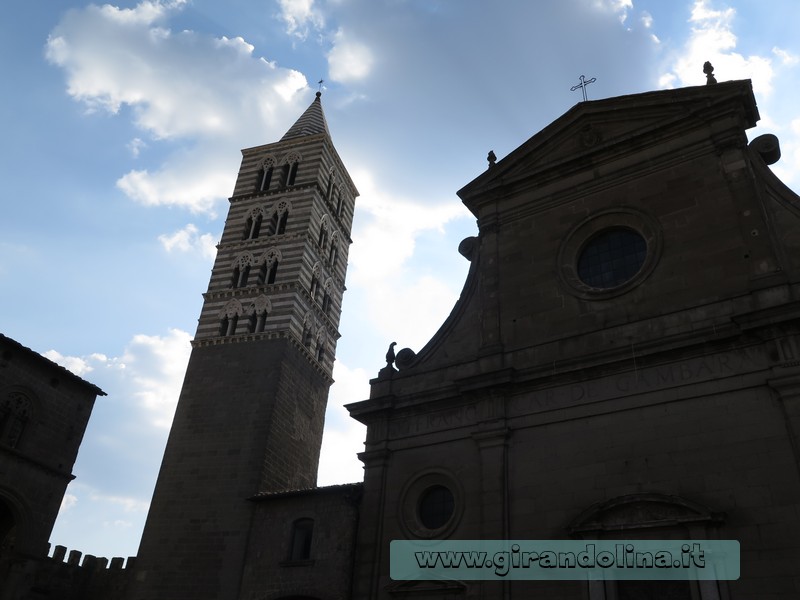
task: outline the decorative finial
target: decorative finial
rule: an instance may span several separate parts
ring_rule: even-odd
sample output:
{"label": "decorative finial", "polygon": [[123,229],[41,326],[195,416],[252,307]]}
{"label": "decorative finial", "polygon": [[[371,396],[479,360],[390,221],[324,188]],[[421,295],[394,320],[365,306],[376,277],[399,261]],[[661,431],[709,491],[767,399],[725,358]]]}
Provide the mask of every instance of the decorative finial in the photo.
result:
{"label": "decorative finial", "polygon": [[706,61],[703,66],[703,71],[706,75],[707,78],[706,85],[715,84],[717,83],[716,79],[713,74],[714,68],[710,61]]}
{"label": "decorative finial", "polygon": [[387,367],[391,367],[395,360],[395,355],[394,346],[398,343],[392,342],[389,347],[388,352],[387,350],[386,357]]}
{"label": "decorative finial", "polygon": [[495,154],[491,149],[488,154],[487,158],[489,165],[490,168],[494,166],[496,162],[497,158]]}
{"label": "decorative finial", "polygon": [[321,91],[324,81],[323,79],[320,79],[318,83],[318,92],[321,96]]}
{"label": "decorative finial", "polygon": [[586,85],[587,86],[597,80],[594,77],[586,81],[584,75],[579,76],[580,83],[570,88],[572,92],[578,89],[581,89],[583,97],[583,101],[587,101]]}

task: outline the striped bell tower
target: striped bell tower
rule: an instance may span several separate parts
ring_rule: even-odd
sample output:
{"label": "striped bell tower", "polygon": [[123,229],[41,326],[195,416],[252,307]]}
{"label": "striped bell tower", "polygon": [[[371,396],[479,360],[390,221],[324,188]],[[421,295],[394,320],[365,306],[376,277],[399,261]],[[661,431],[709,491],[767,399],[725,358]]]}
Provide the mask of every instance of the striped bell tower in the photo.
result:
{"label": "striped bell tower", "polygon": [[245,150],[200,317],[193,348],[137,558],[130,600],[237,599],[252,509],[248,499],[260,492],[315,487],[326,405],[336,347],[355,199],[359,195],[331,140],[318,92],[314,101],[279,141]]}

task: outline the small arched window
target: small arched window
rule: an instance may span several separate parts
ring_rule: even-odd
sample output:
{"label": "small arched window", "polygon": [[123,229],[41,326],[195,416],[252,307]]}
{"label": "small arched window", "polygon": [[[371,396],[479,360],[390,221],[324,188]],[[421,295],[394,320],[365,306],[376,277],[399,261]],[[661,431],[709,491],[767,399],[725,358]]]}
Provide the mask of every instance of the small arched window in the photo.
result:
{"label": "small arched window", "polygon": [[280,216],[277,225],[276,234],[281,234],[285,233],[288,219],[288,211],[284,211]]}
{"label": "small arched window", "polygon": [[238,256],[232,266],[233,267],[230,287],[235,289],[247,286],[250,274],[251,266],[254,262],[252,254],[248,252]]}
{"label": "small arched window", "polygon": [[320,228],[317,242],[321,253],[324,257],[324,254],[328,239],[328,230],[327,215],[322,218],[320,224]]}
{"label": "small arched window", "polygon": [[237,334],[236,333],[239,317],[243,314],[241,302],[237,299],[233,299],[228,302],[220,312],[220,319],[219,336],[229,336]]}
{"label": "small arched window", "polygon": [[305,347],[309,349],[311,348],[312,340],[313,340],[312,333],[311,319],[309,314],[307,314],[303,322],[302,342]]}
{"label": "small arched window", "polygon": [[271,166],[264,166],[260,171],[258,181],[259,179],[258,191],[268,191],[270,186],[273,174],[274,168]]}
{"label": "small arched window", "polygon": [[322,309],[326,316],[329,312],[331,305],[331,297],[327,289],[324,293],[322,304]]}
{"label": "small arched window", "polygon": [[234,268],[231,280],[231,287],[235,288],[238,287],[239,279],[240,281],[241,272],[240,268],[237,264]]}
{"label": "small arched window", "polygon": [[278,226],[279,218],[279,214],[276,212],[271,216],[267,231],[267,235],[271,236],[275,234],[277,230]]}
{"label": "small arched window", "polygon": [[243,239],[257,239],[259,235],[263,220],[263,216],[260,210],[256,209],[248,216],[245,225]]}
{"label": "small arched window", "polygon": [[296,161],[291,164],[287,184],[289,187],[295,185],[296,178],[299,165],[300,164]]}
{"label": "small arched window", "polygon": [[338,241],[339,239],[338,232],[334,232],[331,241],[331,245],[328,257],[328,261],[331,267],[335,267],[338,257]]}
{"label": "small arched window", "polygon": [[340,216],[342,212],[343,204],[343,197],[340,191],[338,189],[337,191],[336,212],[337,216]]}
{"label": "small arched window", "polygon": [[267,315],[267,311],[255,311],[249,316],[248,331],[250,333],[260,333],[264,332]]}
{"label": "small arched window", "polygon": [[225,315],[221,318],[220,325],[219,336],[228,336],[235,335],[238,323],[238,315],[235,314],[231,316]]}
{"label": "small arched window", "polygon": [[322,363],[325,357],[325,345],[323,341],[319,340],[318,344],[317,353],[317,361],[321,363]]}
{"label": "small arched window", "polygon": [[301,518],[293,522],[290,544],[289,560],[296,561],[310,560],[311,556],[311,547],[312,541],[314,520],[309,518]]}
{"label": "small arched window", "polygon": [[266,284],[274,284],[276,279],[277,272],[278,266],[278,261],[276,257],[271,263],[268,268],[266,279]]}
{"label": "small arched window", "polygon": [[257,191],[269,191],[274,171],[275,162],[274,158],[267,158],[262,162],[257,174],[256,187]]}
{"label": "small arched window", "polygon": [[291,186],[295,184],[300,161],[301,157],[296,153],[291,153],[285,158],[285,162],[282,169],[281,178],[281,187]]}
{"label": "small arched window", "polygon": [[271,308],[270,300],[265,295],[259,295],[248,308],[249,319],[248,320],[248,333],[260,333],[264,332],[267,318]]}

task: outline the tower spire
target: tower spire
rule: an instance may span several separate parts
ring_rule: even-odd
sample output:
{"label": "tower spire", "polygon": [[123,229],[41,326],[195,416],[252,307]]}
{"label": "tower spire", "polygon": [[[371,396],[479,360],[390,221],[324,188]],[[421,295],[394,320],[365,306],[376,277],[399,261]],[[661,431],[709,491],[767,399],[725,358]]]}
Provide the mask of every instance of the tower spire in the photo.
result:
{"label": "tower spire", "polygon": [[314,100],[311,104],[280,140],[281,142],[298,137],[326,133],[330,138],[330,134],[322,107],[321,102],[321,92],[318,91]]}

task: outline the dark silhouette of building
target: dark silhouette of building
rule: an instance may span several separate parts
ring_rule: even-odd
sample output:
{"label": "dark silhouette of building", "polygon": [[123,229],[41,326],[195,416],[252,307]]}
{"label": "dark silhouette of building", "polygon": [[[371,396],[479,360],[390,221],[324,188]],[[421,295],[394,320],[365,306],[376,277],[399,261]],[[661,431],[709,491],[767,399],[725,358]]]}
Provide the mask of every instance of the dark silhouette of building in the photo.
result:
{"label": "dark silhouette of building", "polygon": [[49,538],[68,484],[74,477],[72,470],[96,397],[105,392],[15,341],[0,334],[0,600],[19,598],[31,587],[39,560],[47,555]]}
{"label": "dark silhouette of building", "polygon": [[[192,352],[137,559],[134,599],[238,598],[255,504],[250,498],[260,494],[315,487],[326,404],[336,346],[356,190],[331,141],[319,95],[279,142],[242,151],[243,159],[201,314]],[[295,556],[306,556],[305,550],[296,550]]]}
{"label": "dark silhouette of building", "polygon": [[[800,594],[800,488],[797,434],[800,426],[800,320],[800,199],[777,179],[767,166],[780,156],[774,135],[747,141],[745,130],[757,124],[758,112],[749,81],[737,81],[580,103],[459,191],[459,195],[478,220],[479,235],[460,244],[471,267],[462,295],[438,333],[417,353],[407,349],[396,352],[397,372],[385,369],[372,384],[370,399],[348,406],[351,415],[368,426],[352,598],[542,598],[606,600],[797,598]],[[729,539],[741,541],[741,579],[703,582],[392,581],[389,576],[389,542],[395,539]]]}
{"label": "dark silhouette of building", "polygon": [[[781,155],[774,135],[746,140],[759,115],[748,80],[581,102],[503,159],[489,153],[489,169],[458,192],[477,220],[479,233],[458,247],[471,266],[461,297],[436,335],[419,351],[391,348],[371,388],[370,398],[347,406],[352,416],[367,426],[363,483],[316,488],[322,424],[334,353],[356,191],[331,142],[318,96],[280,142],[246,150],[199,323],[187,374],[136,563],[88,588],[85,598],[259,600],[461,598],[551,598],[563,600],[788,600],[800,596],[797,566],[800,561],[800,199],[768,169]],[[672,582],[490,581],[392,581],[389,572],[391,540],[564,539],[733,539],[741,542],[741,578],[737,581]]]}

